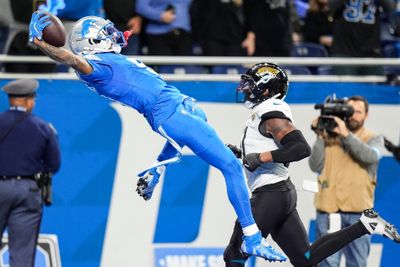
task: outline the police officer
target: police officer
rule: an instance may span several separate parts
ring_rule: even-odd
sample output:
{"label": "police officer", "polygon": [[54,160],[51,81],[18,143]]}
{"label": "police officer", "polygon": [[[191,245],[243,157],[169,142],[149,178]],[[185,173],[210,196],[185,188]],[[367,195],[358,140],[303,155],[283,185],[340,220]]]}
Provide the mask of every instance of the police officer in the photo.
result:
{"label": "police officer", "polygon": [[8,95],[10,107],[7,111],[0,113],[0,237],[7,227],[11,267],[34,267],[35,252],[42,214],[43,201],[40,187],[35,177],[40,173],[54,173],[60,169],[60,150],[55,132],[51,126],[31,113],[35,105],[35,99],[38,81],[25,79],[10,82],[2,88]]}

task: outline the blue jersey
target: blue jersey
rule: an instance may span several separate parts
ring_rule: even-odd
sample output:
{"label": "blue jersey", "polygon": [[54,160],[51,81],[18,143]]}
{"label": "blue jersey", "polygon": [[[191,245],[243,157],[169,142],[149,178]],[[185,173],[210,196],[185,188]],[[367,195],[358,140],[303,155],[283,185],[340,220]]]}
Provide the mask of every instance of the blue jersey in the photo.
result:
{"label": "blue jersey", "polygon": [[94,70],[91,74],[87,75],[77,72],[77,74],[86,84],[90,88],[94,90],[99,94],[118,102],[132,107],[145,116],[153,129],[156,129],[174,113],[177,105],[186,97],[176,88],[169,85],[155,72],[150,68],[143,64],[140,60],[132,59],[122,55],[113,53],[102,53],[93,55],[86,55],[85,58]]}

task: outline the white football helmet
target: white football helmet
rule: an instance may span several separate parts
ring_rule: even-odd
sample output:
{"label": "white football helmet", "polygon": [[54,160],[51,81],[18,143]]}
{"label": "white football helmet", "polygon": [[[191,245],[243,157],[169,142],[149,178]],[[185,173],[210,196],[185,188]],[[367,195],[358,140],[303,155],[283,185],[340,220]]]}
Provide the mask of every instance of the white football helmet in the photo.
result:
{"label": "white football helmet", "polygon": [[122,47],[124,47],[127,43],[122,32],[117,30],[112,22],[96,16],[88,16],[82,18],[75,23],[69,35],[69,45],[71,49],[75,54],[82,55],[110,52],[120,53]]}

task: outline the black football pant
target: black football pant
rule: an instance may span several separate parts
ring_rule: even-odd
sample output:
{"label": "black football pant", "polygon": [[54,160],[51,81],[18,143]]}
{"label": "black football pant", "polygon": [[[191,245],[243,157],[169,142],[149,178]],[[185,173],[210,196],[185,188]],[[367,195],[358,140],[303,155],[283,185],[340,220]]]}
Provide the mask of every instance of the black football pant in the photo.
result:
{"label": "black football pant", "polygon": [[[251,200],[252,209],[255,220],[265,238],[270,234],[273,239],[288,257],[292,265],[296,267],[310,266],[314,266],[327,257],[333,254],[355,239],[363,235],[368,233],[365,227],[359,222],[337,232],[326,235],[317,240],[310,246],[306,230],[300,218],[296,208],[297,202],[297,194],[294,186],[288,178],[288,180],[265,186],[259,188],[254,191]],[[229,244],[225,250],[224,255],[224,260],[226,263],[226,267],[242,267],[245,265],[238,262],[248,259],[240,252],[240,248],[242,241],[242,230],[237,220]]]}

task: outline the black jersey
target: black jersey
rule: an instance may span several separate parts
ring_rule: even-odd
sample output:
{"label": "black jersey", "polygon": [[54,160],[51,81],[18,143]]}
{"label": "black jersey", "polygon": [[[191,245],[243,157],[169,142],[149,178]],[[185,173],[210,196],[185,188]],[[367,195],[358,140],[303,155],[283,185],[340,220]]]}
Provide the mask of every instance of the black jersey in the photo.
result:
{"label": "black jersey", "polygon": [[244,7],[245,27],[247,32],[255,32],[257,45],[261,45],[270,48],[283,48],[290,49],[292,45],[292,37],[291,10],[291,0],[247,0],[243,1]]}
{"label": "black jersey", "polygon": [[381,7],[383,7],[390,12],[390,6],[394,5],[392,0],[373,1],[367,0],[346,0],[344,5],[338,6],[336,10],[332,10],[334,14],[333,40],[332,53],[338,55],[358,57],[375,57],[380,56],[380,47]]}

